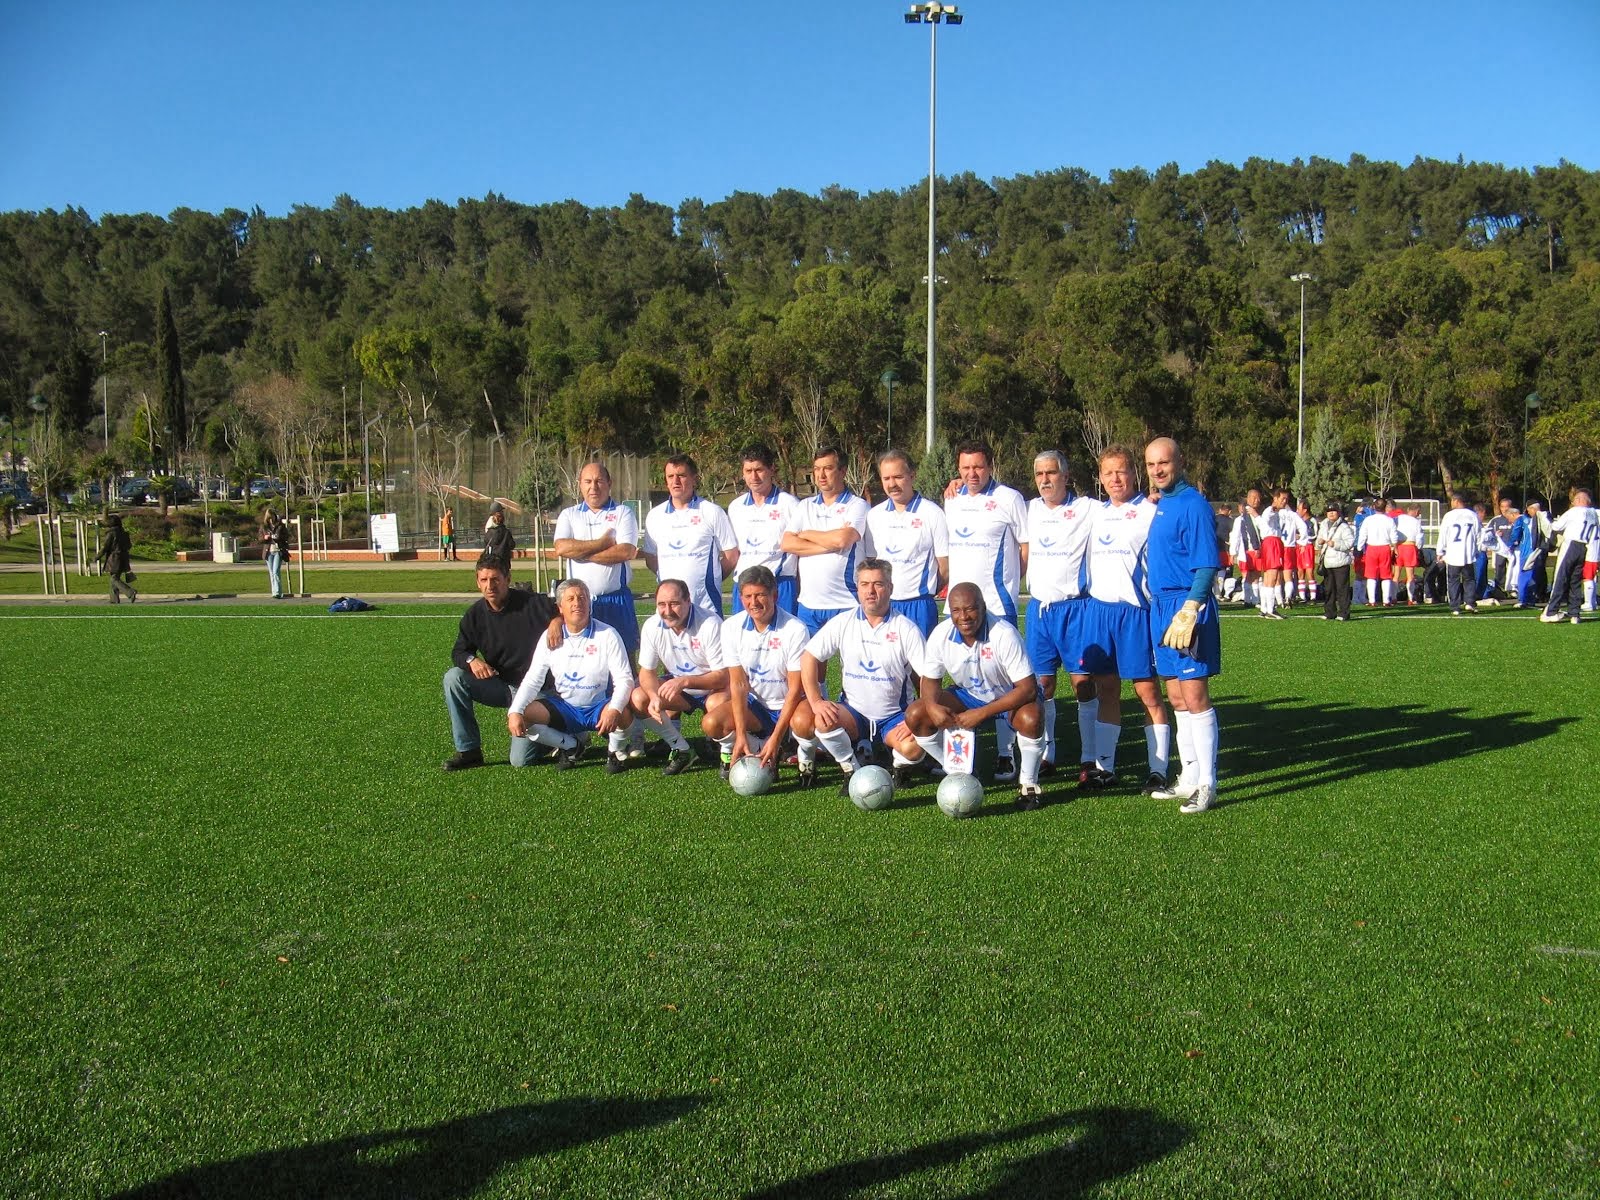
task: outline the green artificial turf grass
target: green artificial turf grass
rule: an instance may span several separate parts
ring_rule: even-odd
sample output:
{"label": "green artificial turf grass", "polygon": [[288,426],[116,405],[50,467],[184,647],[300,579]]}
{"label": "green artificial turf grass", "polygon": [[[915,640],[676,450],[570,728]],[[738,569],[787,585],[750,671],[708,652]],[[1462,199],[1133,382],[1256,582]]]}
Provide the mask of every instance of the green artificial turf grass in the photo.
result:
{"label": "green artificial turf grass", "polygon": [[[738,800],[705,768],[666,782],[653,767],[608,778],[597,757],[574,772],[505,767],[503,724],[485,721],[485,750],[503,765],[449,776],[437,770],[450,745],[438,689],[457,609],[400,605],[367,617],[125,610],[0,620],[15,718],[0,763],[9,798],[0,817],[0,1032],[5,1047],[0,1192],[97,1197],[140,1186],[286,1195],[1009,1195],[1241,1195],[1589,1195],[1600,1166],[1600,908],[1594,890],[1596,740],[1580,686],[1600,665],[1594,632],[1496,615],[1477,622],[1387,616],[1334,624],[1224,618],[1228,670],[1215,687],[1223,724],[1223,808],[1199,818],[1125,791],[1082,798],[1058,783],[1041,813],[1015,814],[1002,787],[976,820],[946,821],[924,783],[870,816],[825,789]],[[1123,767],[1142,767],[1130,700]],[[1075,744],[1070,704],[1058,727]]]}

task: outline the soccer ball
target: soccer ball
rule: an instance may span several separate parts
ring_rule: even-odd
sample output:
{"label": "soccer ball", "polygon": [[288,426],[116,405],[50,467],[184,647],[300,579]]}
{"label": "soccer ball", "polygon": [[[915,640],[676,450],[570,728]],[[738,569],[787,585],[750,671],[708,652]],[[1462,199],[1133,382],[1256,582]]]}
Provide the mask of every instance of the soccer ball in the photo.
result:
{"label": "soccer ball", "polygon": [[754,755],[747,755],[733,763],[729,772],[729,784],[736,793],[742,796],[755,796],[764,794],[772,787],[776,779],[776,771],[764,765],[759,757]]}
{"label": "soccer ball", "polygon": [[976,776],[969,774],[948,774],[941,782],[937,791],[936,800],[939,808],[950,818],[966,817],[980,807],[984,798],[983,786]]}
{"label": "soccer ball", "polygon": [[850,775],[848,791],[852,802],[862,811],[875,811],[885,808],[893,798],[894,788],[892,775],[881,766],[869,765],[857,769]]}

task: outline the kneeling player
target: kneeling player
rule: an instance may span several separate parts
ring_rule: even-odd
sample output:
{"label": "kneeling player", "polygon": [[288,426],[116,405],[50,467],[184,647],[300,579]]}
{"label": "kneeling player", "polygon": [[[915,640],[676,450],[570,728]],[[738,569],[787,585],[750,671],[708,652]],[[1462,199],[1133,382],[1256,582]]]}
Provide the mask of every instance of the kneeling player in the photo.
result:
{"label": "kneeling player", "polygon": [[[949,589],[949,618],[936,627],[927,644],[918,700],[907,710],[906,721],[920,746],[938,759],[943,731],[954,729],[974,730],[990,721],[1005,720],[1015,732],[1021,751],[1017,805],[1024,810],[1035,810],[1043,803],[1039,777],[1044,752],[1043,723],[1033,669],[1018,631],[1005,620],[992,620],[984,604],[981,590],[969,582]],[[941,686],[946,675],[953,681],[949,689]]]}
{"label": "kneeling player", "polygon": [[[578,762],[584,744],[575,736],[593,730],[608,735],[607,774],[627,769],[628,728],[634,720],[628,704],[635,683],[621,636],[610,626],[592,619],[589,589],[583,582],[571,578],[558,586],[556,598],[561,624],[538,642],[530,667],[512,699],[508,719],[509,733],[555,748],[558,768],[566,769]],[[541,692],[547,678],[552,682],[552,691]]]}
{"label": "kneeling player", "polygon": [[[864,559],[855,571],[859,606],[830,619],[810,641],[803,657],[802,678],[810,711],[796,721],[797,734],[814,734],[847,775],[840,792],[848,794],[849,775],[861,765],[855,748],[859,741],[880,741],[893,752],[894,767],[901,768],[922,760],[922,752],[904,721],[904,708],[924,655],[923,634],[909,618],[891,611],[892,569],[884,559]],[[836,654],[841,662],[842,693],[839,701],[828,700],[823,689],[824,664]],[[814,769],[809,779],[801,769],[805,787],[815,782]]]}
{"label": "kneeling player", "polygon": [[[727,692],[709,698],[701,730],[721,746],[721,775],[726,780],[732,761],[752,754],[751,737],[763,737],[756,752],[765,766],[776,769],[781,759],[784,740],[800,715],[808,715],[800,675],[808,634],[798,617],[777,607],[778,581],[771,569],[759,565],[747,569],[737,580],[743,612],[732,616],[721,625],[722,653],[727,672]],[[800,738],[798,750],[802,781],[815,775],[815,742]]]}
{"label": "kneeling player", "polygon": [[[724,665],[720,619],[693,606],[687,586],[678,579],[660,580],[656,592],[656,614],[646,621],[641,631],[639,684],[632,692],[631,709],[644,728],[665,740],[671,749],[663,775],[678,775],[694,764],[697,756],[678,726],[682,714],[726,703],[727,671]],[[663,667],[668,677],[659,677]]]}

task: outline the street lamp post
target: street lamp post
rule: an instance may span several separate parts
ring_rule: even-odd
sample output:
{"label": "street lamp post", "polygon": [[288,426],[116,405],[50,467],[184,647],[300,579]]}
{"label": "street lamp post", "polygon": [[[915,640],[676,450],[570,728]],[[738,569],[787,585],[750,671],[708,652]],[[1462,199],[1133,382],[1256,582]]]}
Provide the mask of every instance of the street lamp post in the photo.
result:
{"label": "street lamp post", "polygon": [[1306,297],[1305,286],[1308,281],[1314,281],[1315,277],[1307,273],[1298,273],[1290,277],[1291,282],[1298,282],[1300,286],[1299,386],[1297,457],[1304,452],[1304,381],[1305,359],[1305,327]]}
{"label": "street lamp post", "polygon": [[929,2],[913,4],[903,17],[906,24],[928,24],[930,28],[930,45],[928,221],[926,388],[926,426],[925,453],[931,453],[934,443],[936,416],[935,354],[936,336],[935,318],[936,258],[935,192],[936,184],[936,98],[937,28],[941,22],[953,25],[960,25],[964,20],[955,5],[933,0]]}
{"label": "street lamp post", "polygon": [[892,432],[892,401],[894,384],[899,380],[898,374],[894,368],[888,368],[882,372],[880,379],[887,388],[886,413],[886,430],[885,449],[891,449],[893,445]]}
{"label": "street lamp post", "polygon": [[106,444],[106,452],[109,453],[109,416],[107,350],[108,331],[102,330],[98,335],[102,344],[102,381],[103,403],[103,439]]}
{"label": "street lamp post", "polygon": [[1529,457],[1528,442],[1529,424],[1531,413],[1541,408],[1542,400],[1541,394],[1536,391],[1525,396],[1524,417],[1523,462],[1522,483],[1522,507],[1525,512],[1528,499],[1528,477]]}

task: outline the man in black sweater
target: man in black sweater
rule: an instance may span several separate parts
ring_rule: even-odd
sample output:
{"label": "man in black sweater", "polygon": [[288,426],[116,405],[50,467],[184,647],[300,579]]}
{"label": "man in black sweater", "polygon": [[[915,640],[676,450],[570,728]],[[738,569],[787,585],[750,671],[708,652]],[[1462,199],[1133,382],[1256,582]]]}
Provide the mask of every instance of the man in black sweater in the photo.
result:
{"label": "man in black sweater", "polygon": [[[537,640],[557,615],[554,603],[544,594],[511,589],[507,567],[486,552],[476,563],[476,583],[482,597],[462,617],[452,656],[453,665],[443,676],[443,694],[451,722],[455,753],[442,764],[445,771],[456,771],[484,765],[475,704],[507,709],[531,662]],[[509,760],[513,766],[526,766],[535,760],[535,745],[525,737],[512,738]]]}

